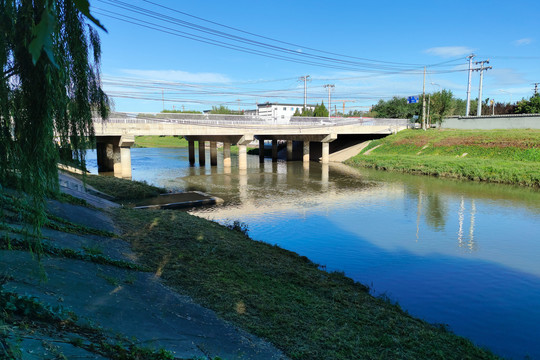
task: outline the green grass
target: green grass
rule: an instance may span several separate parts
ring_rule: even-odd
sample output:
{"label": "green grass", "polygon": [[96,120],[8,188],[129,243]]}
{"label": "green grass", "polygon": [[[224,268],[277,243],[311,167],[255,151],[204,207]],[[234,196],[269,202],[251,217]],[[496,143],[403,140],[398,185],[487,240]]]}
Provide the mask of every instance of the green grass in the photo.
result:
{"label": "green grass", "polygon": [[137,136],[135,139],[135,143],[134,147],[151,148],[179,148],[188,147],[188,141],[182,137],[170,136]]}
{"label": "green grass", "polygon": [[[491,131],[469,130],[430,130],[426,131],[412,130],[406,130],[379,140],[375,140],[359,155],[347,161],[348,165],[369,167],[377,169],[397,171],[409,173],[483,181],[536,187],[540,187],[540,130],[495,130]],[[362,155],[373,148],[369,155]]]}
{"label": "green grass", "polygon": [[470,341],[410,316],[396,305],[370,295],[367,288],[340,273],[327,273],[306,258],[281,248],[252,240],[242,233],[183,212],[167,211],[139,211],[119,208],[115,213],[115,221],[124,231],[123,237],[131,243],[141,262],[150,268],[171,287],[194,298],[198,302],[213,309],[224,318],[255,334],[268,339],[293,359],[488,359],[496,357],[487,351],[475,347]]}
{"label": "green grass", "polygon": [[[156,196],[167,191],[166,189],[150,185],[145,182],[133,181],[109,176],[89,175],[85,175],[85,182],[98,190],[112,196],[117,200],[134,200],[147,198]],[[82,179],[84,178],[80,175],[72,175]]]}

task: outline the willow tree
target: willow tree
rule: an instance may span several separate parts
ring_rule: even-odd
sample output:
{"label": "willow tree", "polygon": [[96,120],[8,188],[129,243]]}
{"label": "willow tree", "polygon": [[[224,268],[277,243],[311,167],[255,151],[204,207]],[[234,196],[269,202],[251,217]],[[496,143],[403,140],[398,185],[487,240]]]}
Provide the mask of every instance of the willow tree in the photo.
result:
{"label": "willow tree", "polygon": [[[45,195],[59,191],[57,165],[60,148],[69,148],[84,165],[84,151],[92,145],[94,134],[92,119],[93,111],[106,118],[108,109],[108,98],[101,89],[100,72],[100,57],[101,51],[98,33],[94,26],[102,26],[89,14],[88,0],[0,0],[0,64],[2,68],[0,83],[0,185],[14,187],[29,194],[35,209],[33,221],[34,229],[39,229],[45,219]],[[89,18],[94,25],[87,24]]]}

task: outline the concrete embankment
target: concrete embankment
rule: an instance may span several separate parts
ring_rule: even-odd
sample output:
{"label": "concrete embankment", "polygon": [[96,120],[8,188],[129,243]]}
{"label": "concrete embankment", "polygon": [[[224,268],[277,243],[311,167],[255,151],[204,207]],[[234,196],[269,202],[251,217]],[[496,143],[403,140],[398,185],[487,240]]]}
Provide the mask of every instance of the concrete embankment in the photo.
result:
{"label": "concrete embankment", "polygon": [[[25,318],[16,314],[6,323],[7,335],[0,331],[0,358],[9,358],[8,349],[18,348],[24,359],[61,358],[77,358],[100,359],[110,358],[106,351],[119,352],[111,344],[121,344],[127,349],[134,345],[151,349],[165,349],[179,359],[206,358],[219,357],[223,359],[285,359],[284,355],[270,344],[218,318],[214,312],[195,303],[187,296],[179,294],[162,284],[159,273],[137,270],[136,265],[137,255],[133,253],[129,244],[114,235],[118,230],[108,212],[95,208],[108,209],[118,207],[114,202],[95,196],[100,192],[94,189],[87,190],[78,180],[68,175],[60,175],[62,189],[69,194],[85,199],[92,207],[73,205],[51,200],[48,205],[49,214],[59,221],[56,229],[42,228],[45,248],[56,254],[47,256],[38,261],[31,252],[16,250],[16,244],[24,242],[25,236],[15,231],[24,228],[25,224],[17,222],[15,214],[5,209],[7,222],[0,232],[1,237],[9,240],[12,247],[0,249],[0,273],[4,275],[0,289],[9,298],[17,297],[21,303],[31,301],[33,308],[43,312],[59,307],[76,315],[76,320],[64,329],[55,327],[49,321],[41,323],[35,318],[27,329],[17,324]],[[61,226],[69,223],[69,231],[62,231]],[[109,348],[100,344],[102,340],[110,343]],[[148,355],[139,358],[159,359]],[[40,274],[46,274],[46,282]],[[94,234],[90,229],[98,229]]]}

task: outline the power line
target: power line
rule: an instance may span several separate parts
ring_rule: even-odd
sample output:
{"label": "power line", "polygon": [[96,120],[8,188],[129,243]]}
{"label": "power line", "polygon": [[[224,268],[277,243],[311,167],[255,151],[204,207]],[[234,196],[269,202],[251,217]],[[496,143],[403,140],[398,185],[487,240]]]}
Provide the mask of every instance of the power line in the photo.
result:
{"label": "power line", "polygon": [[376,60],[345,55],[316,49],[305,46],[287,42],[253,33],[212,21],[183,12],[148,0],[141,0],[143,1],[168,10],[206,22],[240,32],[246,34],[258,37],[280,43],[292,46],[306,49],[319,52],[337,56],[350,58],[367,61],[384,63],[391,64],[407,65],[412,66],[423,66],[420,64],[411,64],[395,62]]}
{"label": "power line", "polygon": [[[181,20],[173,17],[117,0],[98,0],[100,2],[158,20],[184,27],[211,35],[253,46],[262,48],[280,53],[285,53],[290,56],[285,56],[237,45],[182,31],[130,16],[105,9],[100,9],[108,13],[99,13],[105,16],[111,17],[116,19],[155,30],[164,32],[178,36],[201,42],[230,49],[283,60],[312,65],[345,70],[357,70],[357,68],[366,68],[374,71],[407,70],[402,66],[411,64],[396,63],[384,61],[378,61],[370,59],[358,58],[373,63],[369,63],[353,61],[301,52],[249,39],[226,33]],[[170,10],[175,10],[170,8],[164,7]],[[255,36],[259,35],[249,33]]]}

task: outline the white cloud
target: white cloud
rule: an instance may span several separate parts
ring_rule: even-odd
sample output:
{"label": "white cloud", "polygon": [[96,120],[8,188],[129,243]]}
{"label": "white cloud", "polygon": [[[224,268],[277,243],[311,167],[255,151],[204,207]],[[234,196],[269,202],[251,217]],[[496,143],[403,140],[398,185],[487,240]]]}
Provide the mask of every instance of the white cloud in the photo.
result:
{"label": "white cloud", "polygon": [[515,46],[523,46],[531,44],[533,41],[533,39],[531,38],[524,38],[516,40],[513,42]]}
{"label": "white cloud", "polygon": [[121,72],[129,75],[147,79],[168,81],[172,81],[196,83],[227,83],[231,81],[230,78],[225,75],[217,73],[193,73],[177,70],[149,70],[127,69],[122,69]]}
{"label": "white cloud", "polygon": [[424,51],[425,53],[444,58],[456,57],[469,54],[473,52],[473,49],[463,46],[447,46],[445,47],[436,47],[430,48]]}

